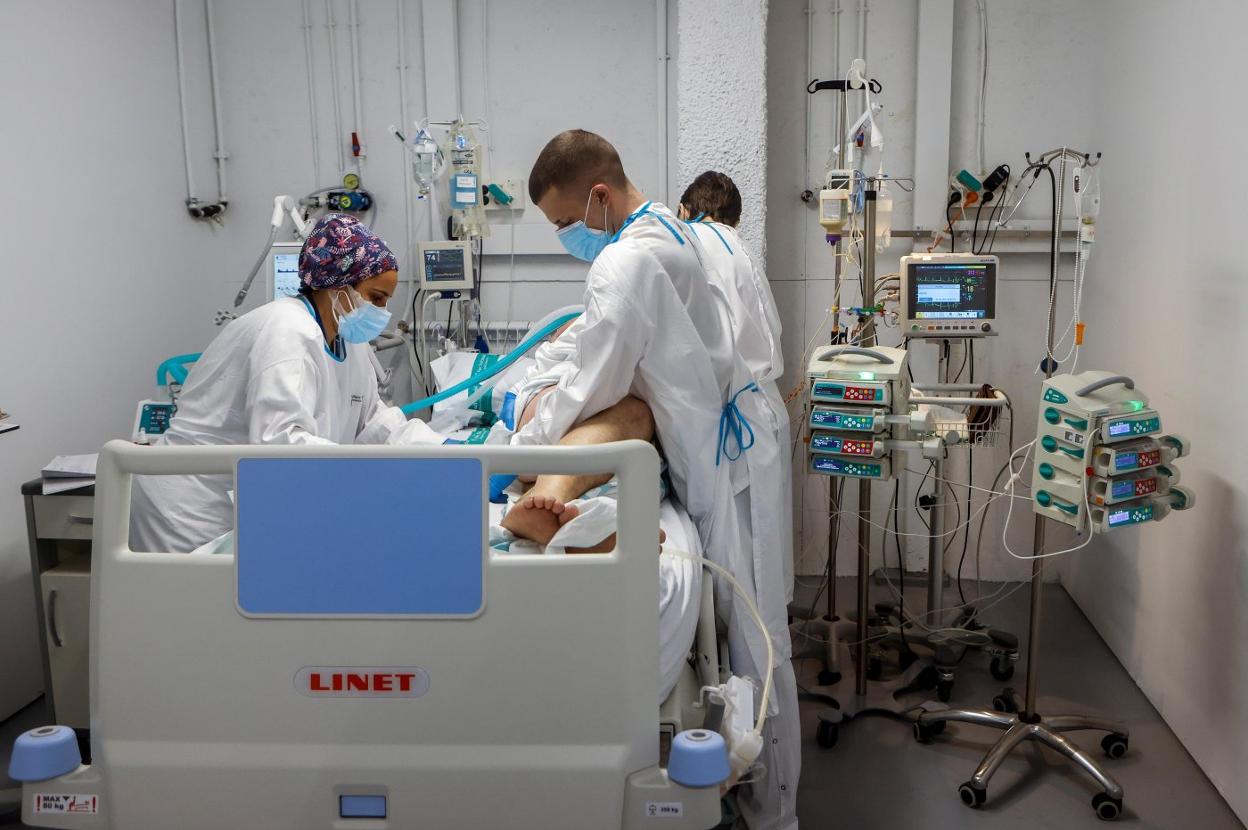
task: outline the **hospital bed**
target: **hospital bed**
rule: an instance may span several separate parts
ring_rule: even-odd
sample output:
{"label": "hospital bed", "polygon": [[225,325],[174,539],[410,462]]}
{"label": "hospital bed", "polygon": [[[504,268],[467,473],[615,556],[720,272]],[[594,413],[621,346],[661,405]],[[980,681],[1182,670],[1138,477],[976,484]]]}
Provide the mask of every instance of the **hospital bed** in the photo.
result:
{"label": "hospital bed", "polygon": [[[656,551],[658,457],[642,442],[569,448],[451,447],[145,448],[112,441],[99,459],[91,605],[91,765],[80,764],[72,731],[50,726],[20,737],[11,768],[23,782],[23,821],[32,826],[125,830],[252,828],[605,828],[711,828],[721,821],[720,786],[728,776],[726,752],[717,732],[695,727],[706,711],[694,703],[702,686],[719,676],[709,578],[702,581],[695,664],[684,670],[660,715]],[[557,556],[499,554],[486,548],[486,479],[491,474],[614,472],[619,481],[617,550],[609,554]],[[236,474],[236,553],[135,553],[127,548],[132,475]]]}

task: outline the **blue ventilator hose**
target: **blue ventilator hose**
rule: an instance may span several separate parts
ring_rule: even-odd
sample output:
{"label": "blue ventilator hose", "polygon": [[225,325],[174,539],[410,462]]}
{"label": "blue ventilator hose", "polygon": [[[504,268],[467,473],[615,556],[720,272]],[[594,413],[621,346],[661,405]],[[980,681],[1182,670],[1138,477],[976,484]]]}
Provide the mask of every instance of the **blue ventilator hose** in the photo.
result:
{"label": "blue ventilator hose", "polygon": [[400,410],[405,414],[410,415],[416,412],[430,407],[472,387],[478,385],[504,371],[547,336],[566,323],[580,316],[580,312],[572,312],[556,318],[524,340],[513,350],[492,366],[439,393],[405,405]]}
{"label": "blue ventilator hose", "polygon": [[192,353],[172,357],[160,363],[157,369],[157,386],[164,386],[171,382],[179,384],[184,384],[190,371],[187,364],[197,362],[203,353]]}

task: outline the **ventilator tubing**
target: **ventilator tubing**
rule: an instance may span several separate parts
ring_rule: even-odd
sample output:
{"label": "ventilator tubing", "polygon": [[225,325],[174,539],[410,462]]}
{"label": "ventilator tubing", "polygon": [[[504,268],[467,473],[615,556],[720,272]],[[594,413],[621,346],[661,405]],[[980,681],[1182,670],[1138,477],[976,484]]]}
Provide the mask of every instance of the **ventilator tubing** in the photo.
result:
{"label": "ventilator tubing", "polygon": [[578,317],[581,311],[564,314],[556,317],[524,340],[513,350],[492,366],[439,393],[405,405],[400,409],[403,413],[409,415],[432,406],[472,387],[481,384],[505,370],[536,345],[543,339],[566,323]]}

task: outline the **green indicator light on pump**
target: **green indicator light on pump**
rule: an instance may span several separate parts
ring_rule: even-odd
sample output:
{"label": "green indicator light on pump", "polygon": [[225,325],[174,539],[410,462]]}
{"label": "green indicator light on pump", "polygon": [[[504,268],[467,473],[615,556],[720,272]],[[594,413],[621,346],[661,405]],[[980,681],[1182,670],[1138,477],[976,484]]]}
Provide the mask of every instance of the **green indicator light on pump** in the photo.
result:
{"label": "green indicator light on pump", "polygon": [[875,380],[876,376],[874,372],[866,371],[862,371],[858,373],[859,379],[866,380]]}

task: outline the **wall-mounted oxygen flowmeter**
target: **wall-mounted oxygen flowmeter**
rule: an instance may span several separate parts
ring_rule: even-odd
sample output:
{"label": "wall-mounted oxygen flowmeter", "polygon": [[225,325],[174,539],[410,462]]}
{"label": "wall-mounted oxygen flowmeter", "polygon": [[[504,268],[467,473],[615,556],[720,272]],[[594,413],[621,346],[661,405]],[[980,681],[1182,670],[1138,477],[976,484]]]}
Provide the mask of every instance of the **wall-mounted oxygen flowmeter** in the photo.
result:
{"label": "wall-mounted oxygen flowmeter", "polygon": [[1090,371],[1075,375],[1057,376],[1046,380],[1039,408],[1032,483],[1034,512],[1079,529],[1102,532],[1164,518],[1173,510],[1184,510],[1194,505],[1194,493],[1179,485],[1179,472],[1172,462],[1189,453],[1189,443],[1182,437],[1163,433],[1161,418],[1130,378],[1101,371]]}
{"label": "wall-mounted oxygen flowmeter", "polygon": [[904,336],[911,338],[928,337],[979,337],[995,335],[995,318],[998,260],[997,256],[948,253],[925,253],[906,256],[901,259],[901,326]]}

